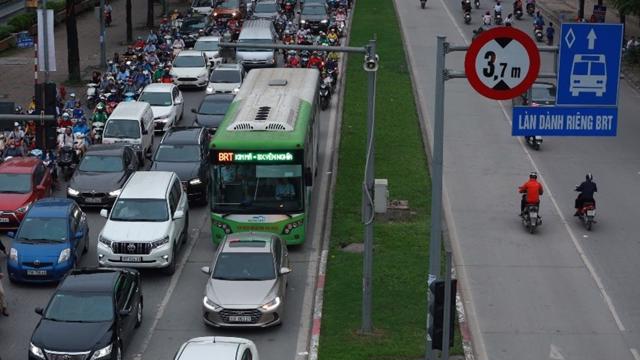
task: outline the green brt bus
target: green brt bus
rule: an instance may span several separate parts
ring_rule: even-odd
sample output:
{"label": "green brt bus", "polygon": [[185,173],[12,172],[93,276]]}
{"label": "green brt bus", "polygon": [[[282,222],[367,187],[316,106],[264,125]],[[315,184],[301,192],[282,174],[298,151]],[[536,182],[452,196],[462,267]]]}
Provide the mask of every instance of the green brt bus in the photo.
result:
{"label": "green brt bus", "polygon": [[249,73],[210,143],[211,179],[210,203],[213,241],[218,244],[226,234],[245,231],[264,231],[278,234],[289,244],[300,244],[304,242],[307,217],[310,208],[313,180],[317,172],[318,134],[318,107],[319,72],[315,69],[297,69],[276,68],[272,69],[254,69]]}

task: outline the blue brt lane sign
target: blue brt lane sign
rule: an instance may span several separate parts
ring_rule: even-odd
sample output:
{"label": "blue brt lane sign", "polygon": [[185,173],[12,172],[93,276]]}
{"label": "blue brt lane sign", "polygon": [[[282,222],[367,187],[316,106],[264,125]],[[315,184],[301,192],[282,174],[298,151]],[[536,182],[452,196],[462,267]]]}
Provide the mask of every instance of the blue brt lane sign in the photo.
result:
{"label": "blue brt lane sign", "polygon": [[617,118],[618,112],[616,107],[593,107],[589,108],[579,107],[570,107],[561,106],[557,107],[514,107],[513,111],[512,126],[512,135],[517,136],[531,136],[535,135],[546,136],[615,136],[617,129]]}

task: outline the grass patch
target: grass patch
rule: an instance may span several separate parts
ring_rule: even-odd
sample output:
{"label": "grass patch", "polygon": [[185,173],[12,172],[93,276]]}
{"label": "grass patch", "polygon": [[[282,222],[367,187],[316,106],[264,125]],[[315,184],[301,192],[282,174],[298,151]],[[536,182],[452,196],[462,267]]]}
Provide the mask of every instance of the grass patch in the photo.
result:
{"label": "grass patch", "polygon": [[[334,204],[332,235],[323,309],[323,320],[319,355],[322,360],[350,360],[419,359],[424,356],[426,312],[426,282],[428,266],[430,182],[412,89],[401,37],[392,0],[365,0],[358,2],[352,26],[350,44],[354,46],[365,45],[376,31],[380,66],[377,81],[376,138],[376,178],[388,178],[391,199],[407,199],[418,215],[409,222],[387,223],[378,222],[375,226],[373,322],[376,330],[374,336],[366,337],[358,335],[361,322],[361,297],[362,255],[341,252],[340,247],[350,243],[362,242],[363,227],[360,221],[361,185],[363,178],[366,132],[367,76],[362,69],[362,56],[352,55],[348,61],[337,183]],[[452,353],[461,354],[460,336],[456,333],[457,344]]]}

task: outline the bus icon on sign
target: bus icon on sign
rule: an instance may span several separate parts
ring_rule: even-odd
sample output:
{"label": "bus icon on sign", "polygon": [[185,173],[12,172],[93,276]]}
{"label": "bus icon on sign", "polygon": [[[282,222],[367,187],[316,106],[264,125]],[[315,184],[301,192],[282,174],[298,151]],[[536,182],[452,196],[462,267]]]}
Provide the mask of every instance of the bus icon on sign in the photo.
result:
{"label": "bus icon on sign", "polygon": [[595,93],[595,96],[602,97],[606,90],[607,76],[606,69],[605,54],[577,54],[574,55],[570,78],[570,88],[571,96],[576,97],[581,93]]}

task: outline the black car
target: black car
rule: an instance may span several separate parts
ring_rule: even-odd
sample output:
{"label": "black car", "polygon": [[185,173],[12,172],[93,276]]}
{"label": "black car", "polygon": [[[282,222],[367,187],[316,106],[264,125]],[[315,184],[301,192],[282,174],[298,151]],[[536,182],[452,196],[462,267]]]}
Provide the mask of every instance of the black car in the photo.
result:
{"label": "black car", "polygon": [[[556,97],[556,87],[554,84],[546,82],[534,82],[529,91],[526,92],[516,98],[512,99],[512,105],[517,106],[517,105],[534,106],[554,106]],[[531,101],[530,103],[528,98],[530,93]]]}
{"label": "black car", "polygon": [[37,307],[35,311],[42,316],[32,335],[28,355],[28,360],[63,360],[92,359],[109,360],[122,359],[123,350],[131,338],[134,329],[140,326],[142,320],[143,300],[140,275],[136,270],[112,268],[76,269],[70,271],[55,291],[45,309]]}
{"label": "black car", "polygon": [[208,153],[208,148],[209,134],[205,129],[198,127],[173,127],[163,137],[154,155],[153,161],[150,170],[163,171],[172,171],[176,173],[181,180],[183,188],[187,193],[190,200],[194,199],[198,199],[200,203],[206,204],[208,199],[209,174]]}
{"label": "black car", "polygon": [[191,111],[196,114],[195,124],[202,127],[206,128],[211,132],[215,132],[223,120],[228,108],[236,96],[232,94],[216,93],[215,94],[211,94],[204,97],[197,110],[193,108]]}
{"label": "black car", "polygon": [[212,25],[209,16],[203,15],[195,15],[188,17],[184,18],[181,23],[179,29],[179,33],[183,39],[186,48],[192,48],[194,45],[198,37],[201,36],[210,34],[212,29]]}
{"label": "black car", "polygon": [[138,169],[139,165],[138,158],[134,150],[128,146],[113,145],[94,145],[89,147],[73,176],[70,180],[66,195],[82,206],[111,206],[120,192],[122,187],[132,173]]}
{"label": "black car", "polygon": [[327,32],[329,21],[329,16],[327,12],[326,6],[319,4],[307,4],[304,6],[300,15],[300,28],[309,28],[312,32],[317,33],[321,31]]}

